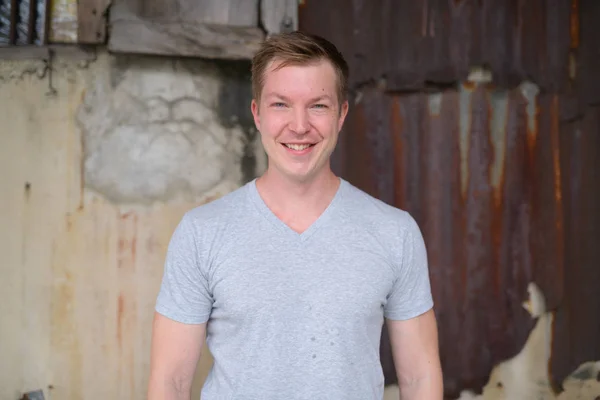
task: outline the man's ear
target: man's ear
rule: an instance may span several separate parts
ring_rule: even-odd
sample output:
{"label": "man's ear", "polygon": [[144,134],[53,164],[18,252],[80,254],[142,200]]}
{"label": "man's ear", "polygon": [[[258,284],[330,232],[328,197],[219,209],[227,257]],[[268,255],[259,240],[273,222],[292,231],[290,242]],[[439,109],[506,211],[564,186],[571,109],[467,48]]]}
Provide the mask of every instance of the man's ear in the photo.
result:
{"label": "man's ear", "polygon": [[340,130],[343,126],[346,117],[349,109],[349,104],[347,100],[346,100],[341,104],[338,122],[338,126]]}
{"label": "man's ear", "polygon": [[259,107],[258,103],[254,98],[251,103],[251,109],[254,120],[255,126],[258,131],[260,131],[260,124]]}

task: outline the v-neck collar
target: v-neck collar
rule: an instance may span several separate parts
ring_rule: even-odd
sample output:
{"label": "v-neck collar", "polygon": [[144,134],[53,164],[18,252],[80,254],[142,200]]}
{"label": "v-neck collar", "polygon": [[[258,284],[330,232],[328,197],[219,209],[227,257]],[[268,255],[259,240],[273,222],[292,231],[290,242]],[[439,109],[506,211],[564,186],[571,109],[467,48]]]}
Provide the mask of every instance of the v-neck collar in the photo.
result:
{"label": "v-neck collar", "polygon": [[273,225],[284,234],[295,240],[305,241],[311,236],[328,220],[343,196],[347,183],[344,179],[338,178],[340,183],[334,196],[327,207],[321,214],[307,229],[300,233],[296,232],[274,214],[273,212],[266,204],[258,191],[255,178],[248,183],[248,193],[251,200],[257,208],[260,213]]}

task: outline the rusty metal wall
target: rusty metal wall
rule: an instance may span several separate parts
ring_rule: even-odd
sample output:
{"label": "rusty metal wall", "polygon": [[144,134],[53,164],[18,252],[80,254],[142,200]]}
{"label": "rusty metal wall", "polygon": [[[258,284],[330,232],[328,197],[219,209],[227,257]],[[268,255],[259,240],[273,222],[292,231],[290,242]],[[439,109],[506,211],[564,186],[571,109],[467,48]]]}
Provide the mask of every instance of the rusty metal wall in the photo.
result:
{"label": "rusty metal wall", "polygon": [[[590,109],[585,120],[559,123],[559,96],[536,94],[535,86],[527,83],[513,90],[505,91],[466,82],[458,90],[443,93],[390,96],[376,90],[363,92],[348,120],[334,159],[336,171],[361,188],[381,199],[411,212],[422,228],[428,249],[433,289],[440,329],[440,342],[448,394],[456,394],[464,388],[482,388],[493,366],[519,352],[525,343],[534,322],[522,306],[529,282],[537,282],[546,297],[548,309],[558,311],[554,332],[552,369],[557,383],[584,361],[600,358],[600,298],[593,293],[600,283],[599,248],[596,244],[600,238],[600,185],[600,108]],[[388,382],[394,381],[388,344],[385,339],[383,354]]]}
{"label": "rusty metal wall", "polygon": [[[519,353],[534,323],[522,304],[527,298],[527,283],[534,281],[543,291],[549,309],[556,311],[550,370],[557,383],[584,361],[600,359],[600,299],[595,292],[600,285],[600,208],[600,76],[600,54],[598,50],[600,3],[588,0],[482,1],[306,1],[300,6],[300,29],[327,37],[338,45],[351,65],[351,110],[334,157],[334,169],[349,181],[381,199],[411,212],[422,227],[428,249],[436,308],[440,329],[440,343],[447,395],[457,395],[464,388],[479,390],[486,382],[493,366]],[[483,64],[491,70],[494,83],[478,83],[468,80],[469,67]],[[385,329],[381,355],[388,384],[396,381]]]}
{"label": "rusty metal wall", "polygon": [[[409,91],[466,80],[472,66],[486,66],[492,73],[496,84],[503,87],[514,87],[524,80],[530,80],[539,85],[542,91],[563,92],[572,89],[572,80],[577,74],[592,78],[600,67],[600,53],[597,48],[600,32],[596,23],[600,9],[600,2],[593,0],[323,0],[305,0],[300,2],[299,15],[301,29],[323,35],[334,41],[346,56],[351,68],[351,83],[354,87],[381,79],[385,80],[385,88],[389,91]],[[579,87],[586,102],[600,102],[600,82],[595,81]]]}

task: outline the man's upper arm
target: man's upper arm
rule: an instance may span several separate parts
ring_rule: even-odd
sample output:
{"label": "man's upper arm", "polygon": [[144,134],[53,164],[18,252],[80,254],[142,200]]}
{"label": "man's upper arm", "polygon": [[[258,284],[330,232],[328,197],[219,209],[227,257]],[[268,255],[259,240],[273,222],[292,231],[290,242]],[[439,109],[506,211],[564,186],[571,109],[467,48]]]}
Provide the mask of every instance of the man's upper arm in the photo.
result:
{"label": "man's upper arm", "polygon": [[189,393],[197,365],[205,339],[206,323],[198,324],[186,324],[175,321],[155,312],[154,317],[152,333],[149,398],[163,399],[168,398],[167,393],[174,391]]}
{"label": "man's upper arm", "polygon": [[206,334],[206,324],[210,316],[213,302],[206,270],[206,263],[202,254],[201,235],[198,229],[198,225],[190,214],[186,213],[174,231],[167,250],[163,276],[156,302],[152,333],[150,394],[152,399],[181,398],[172,396],[174,390],[179,395],[184,392],[183,399],[189,392]]}
{"label": "man's upper arm", "polygon": [[394,264],[396,275],[384,309],[384,314],[386,318],[394,320],[405,320],[413,318],[433,308],[433,299],[430,284],[427,252],[423,237],[419,227],[414,219],[406,212],[404,222],[403,235],[393,247],[397,252],[395,256]]}
{"label": "man's upper arm", "polygon": [[386,323],[389,335],[393,358],[399,385],[402,391],[420,390],[418,394],[428,394],[419,398],[442,399],[442,374],[439,357],[438,334],[435,315],[432,309],[416,317],[405,320],[387,320]]}
{"label": "man's upper arm", "polygon": [[163,277],[156,303],[156,311],[161,314],[175,321],[188,324],[202,324],[208,321],[212,308],[213,300],[207,275],[201,235],[198,223],[194,223],[194,217],[188,213],[182,219],[176,228],[169,243],[165,261]]}
{"label": "man's upper arm", "polygon": [[406,399],[442,399],[442,376],[439,355],[437,323],[433,308],[433,298],[430,284],[427,251],[421,231],[414,219],[409,215],[404,236],[398,248],[400,252],[396,259],[397,275],[385,309],[386,323],[392,348],[392,354],[401,392]]}

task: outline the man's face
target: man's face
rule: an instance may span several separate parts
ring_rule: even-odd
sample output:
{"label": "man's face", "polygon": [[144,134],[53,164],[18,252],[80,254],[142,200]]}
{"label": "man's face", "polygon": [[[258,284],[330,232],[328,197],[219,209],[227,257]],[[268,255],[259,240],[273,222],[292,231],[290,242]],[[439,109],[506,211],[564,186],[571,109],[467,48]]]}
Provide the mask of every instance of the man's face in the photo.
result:
{"label": "man's face", "polygon": [[339,132],[348,110],[348,105],[346,101],[340,106],[337,96],[337,77],[333,67],[327,60],[308,65],[290,65],[274,71],[278,64],[272,62],[265,71],[264,84],[260,99],[252,101],[252,110],[256,126],[261,134],[262,142],[269,159],[269,167],[288,178],[298,181],[305,181],[329,169],[329,158],[336,145]]}

